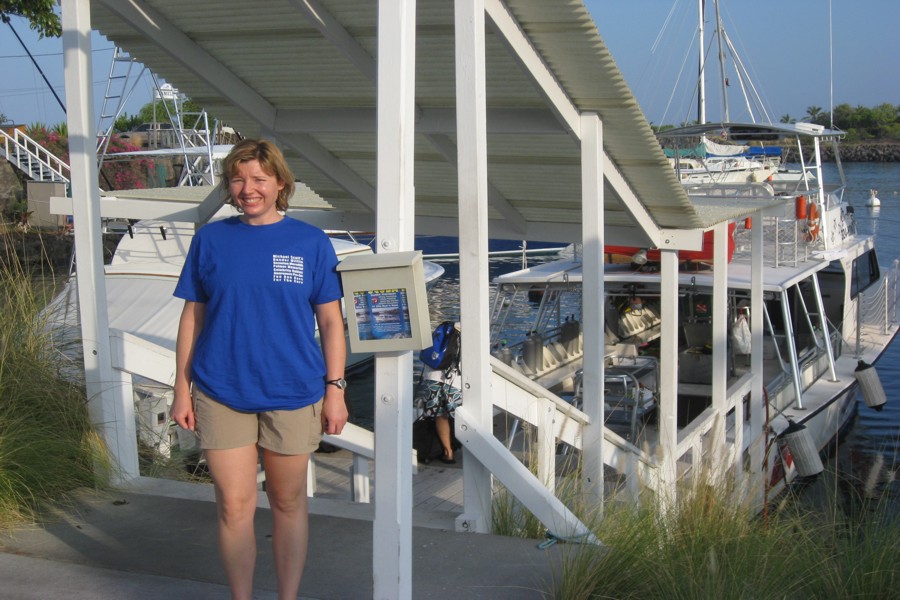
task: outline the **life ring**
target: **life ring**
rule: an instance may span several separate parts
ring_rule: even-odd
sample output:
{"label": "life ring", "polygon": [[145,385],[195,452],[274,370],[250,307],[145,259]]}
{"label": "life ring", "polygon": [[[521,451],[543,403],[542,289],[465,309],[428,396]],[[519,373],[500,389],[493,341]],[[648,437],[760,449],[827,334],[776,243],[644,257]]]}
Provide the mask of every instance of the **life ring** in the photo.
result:
{"label": "life ring", "polygon": [[820,227],[820,222],[818,209],[816,203],[811,203],[809,207],[807,223],[807,239],[811,242],[817,240]]}

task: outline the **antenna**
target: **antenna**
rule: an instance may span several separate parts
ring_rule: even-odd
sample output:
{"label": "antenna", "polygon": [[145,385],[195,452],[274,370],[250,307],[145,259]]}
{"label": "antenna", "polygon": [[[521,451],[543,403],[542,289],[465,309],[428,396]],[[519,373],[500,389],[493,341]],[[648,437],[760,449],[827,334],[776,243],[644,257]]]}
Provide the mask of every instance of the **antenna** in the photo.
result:
{"label": "antenna", "polygon": [[833,41],[832,0],[829,0],[829,88],[829,107],[830,129],[834,129],[834,105],[833,90],[834,86],[833,69]]}

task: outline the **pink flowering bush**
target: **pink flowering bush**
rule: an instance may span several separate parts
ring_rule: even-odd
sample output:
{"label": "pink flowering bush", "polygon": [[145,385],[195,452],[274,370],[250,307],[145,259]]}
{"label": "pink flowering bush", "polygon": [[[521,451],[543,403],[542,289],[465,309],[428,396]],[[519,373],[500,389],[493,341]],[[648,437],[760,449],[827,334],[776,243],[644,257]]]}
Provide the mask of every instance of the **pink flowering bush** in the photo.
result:
{"label": "pink flowering bush", "polygon": [[151,187],[150,183],[154,180],[156,165],[153,160],[145,157],[133,157],[122,160],[116,160],[115,153],[138,151],[142,149],[127,142],[114,134],[110,140],[107,150],[107,156],[103,163],[100,184],[103,189],[111,190],[140,189]]}
{"label": "pink flowering bush", "polygon": [[[156,173],[156,165],[153,160],[145,157],[136,157],[118,160],[112,155],[124,152],[137,151],[142,149],[120,139],[118,135],[113,135],[109,143],[106,157],[103,163],[99,179],[99,186],[105,190],[142,189],[150,187]],[[68,136],[63,124],[51,129],[40,123],[32,124],[25,133],[36,142],[65,163],[69,164]]]}

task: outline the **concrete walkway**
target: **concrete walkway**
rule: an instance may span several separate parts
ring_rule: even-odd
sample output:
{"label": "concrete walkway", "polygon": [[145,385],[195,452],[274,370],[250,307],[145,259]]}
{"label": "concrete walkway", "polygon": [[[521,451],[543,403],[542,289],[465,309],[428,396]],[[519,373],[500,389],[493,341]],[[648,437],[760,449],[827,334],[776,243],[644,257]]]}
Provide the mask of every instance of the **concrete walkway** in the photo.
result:
{"label": "concrete walkway", "polygon": [[[79,494],[74,503],[42,525],[0,534],[0,598],[33,599],[226,599],[229,595],[216,550],[215,510],[209,486],[141,479],[127,491]],[[456,533],[451,530],[413,526],[413,599],[529,599],[548,598],[564,549],[558,545],[542,551],[535,541],[489,535]],[[365,513],[367,508],[348,504],[347,516],[335,516],[343,511],[340,501],[311,504],[309,557],[300,591],[302,599],[367,599],[372,597],[372,522],[351,515]],[[276,599],[275,574],[270,546],[271,514],[265,507],[257,511],[256,524],[258,547],[255,599]],[[416,518],[414,523],[436,523],[440,520]]]}

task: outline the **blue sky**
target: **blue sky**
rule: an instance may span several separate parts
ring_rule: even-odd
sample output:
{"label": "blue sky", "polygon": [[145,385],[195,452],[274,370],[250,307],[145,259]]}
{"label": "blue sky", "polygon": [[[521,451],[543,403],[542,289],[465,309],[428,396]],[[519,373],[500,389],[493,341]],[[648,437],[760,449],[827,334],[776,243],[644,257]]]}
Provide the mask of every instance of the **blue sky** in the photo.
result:
{"label": "blue sky", "polygon": [[[830,104],[828,25],[829,0],[722,0],[721,12],[725,27],[774,121],[787,114],[800,119],[813,104],[827,110]],[[599,30],[650,121],[671,123],[694,117],[691,87],[694,83],[698,50],[690,44],[696,25],[696,0],[585,0]],[[896,0],[832,0],[833,42],[833,103],[872,106],[887,102],[900,105],[900,3]],[[8,26],[0,23],[0,73],[4,74],[0,95],[0,112],[16,123],[56,123],[64,120],[63,112]],[[40,40],[23,19],[13,18],[13,25],[64,102],[61,45],[60,40]],[[94,96],[99,111],[113,54],[112,44],[96,34],[94,38]],[[145,74],[126,110],[132,114],[151,99],[151,81]],[[721,102],[716,96],[716,78],[707,80],[709,119],[719,118]],[[732,74],[729,101],[733,119],[743,119],[736,78]],[[678,86],[675,75],[683,72]]]}

